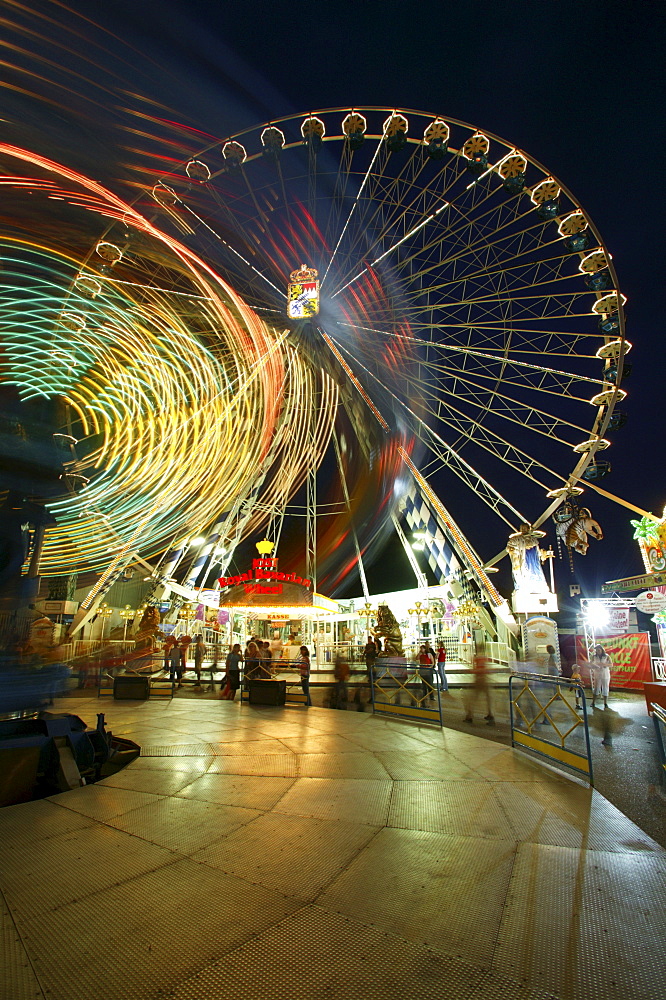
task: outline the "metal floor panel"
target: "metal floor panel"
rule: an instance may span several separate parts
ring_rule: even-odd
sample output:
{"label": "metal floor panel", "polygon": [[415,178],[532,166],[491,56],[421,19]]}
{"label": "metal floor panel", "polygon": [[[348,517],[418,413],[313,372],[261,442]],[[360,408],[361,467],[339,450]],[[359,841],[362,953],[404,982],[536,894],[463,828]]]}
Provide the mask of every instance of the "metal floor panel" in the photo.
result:
{"label": "metal floor panel", "polygon": [[242,755],[259,756],[272,754],[281,755],[290,752],[283,742],[276,739],[247,739],[243,741],[225,742],[215,742],[210,744],[214,749],[217,755],[237,756]]}
{"label": "metal floor panel", "polygon": [[216,753],[213,745],[207,742],[194,743],[192,742],[176,744],[164,744],[163,740],[159,743],[142,745],[141,750],[141,757],[185,757],[212,756]]}
{"label": "metal floor panel", "polygon": [[276,812],[299,816],[348,821],[375,826],[386,825],[393,782],[389,780],[365,779],[299,778],[275,808]]}
{"label": "metal floor panel", "polygon": [[230,876],[212,868],[183,859],[165,868],[159,869],[58,910],[43,914],[21,927],[23,941],[50,1000],[79,1000],[83,997],[103,996],[105,1000],[153,1000],[164,995],[177,983],[273,925],[302,904]]}
{"label": "metal floor panel", "polygon": [[488,971],[481,971],[458,960],[418,946],[338,914],[327,913],[314,906],[308,906],[286,919],[277,927],[253,940],[186,980],[166,995],[169,1000],[311,1000],[329,1000],[332,996],[352,1000],[383,1000],[403,996],[411,1000],[549,1000],[551,995]]}
{"label": "metal floor panel", "polygon": [[430,781],[396,782],[387,826],[437,833],[446,833],[482,839],[499,839],[513,844],[515,836],[507,816],[493,792],[492,785],[484,782],[458,781]]}
{"label": "metal floor panel", "polygon": [[4,852],[16,849],[24,850],[38,841],[91,826],[95,822],[90,818],[64,808],[55,802],[43,799],[18,805],[0,808],[0,843]]}
{"label": "metal floor panel", "polygon": [[145,756],[141,755],[132,762],[130,766],[131,771],[146,770],[158,770],[170,773],[182,772],[191,774],[200,775],[207,772],[215,758],[211,755],[182,756],[175,758],[171,757]]}
{"label": "metal floor panel", "polygon": [[142,749],[146,754],[154,748],[163,752],[169,751],[171,756],[183,753],[203,752],[210,745],[207,740],[199,739],[196,733],[191,734],[179,733],[167,730],[156,730],[154,734],[142,741]]}
{"label": "metal floor panel", "polygon": [[[666,978],[663,942],[666,853],[599,794],[517,752],[464,733],[430,730],[348,711],[256,709],[225,701],[113,702],[106,714],[109,728],[142,735],[142,755],[121,772],[95,785],[0,811],[0,881],[11,916],[2,927],[8,970],[0,972],[1,1000],[76,1000],[100,992],[108,1000],[383,1000],[396,996],[417,1000],[543,1000],[546,996],[566,1000],[653,1000]],[[67,708],[90,723],[99,704],[96,699],[70,699]]]}
{"label": "metal floor panel", "polygon": [[34,972],[28,955],[23,945],[11,914],[0,893],[0,1000],[43,1000],[44,996]]}
{"label": "metal floor panel", "polygon": [[295,753],[334,753],[357,752],[359,748],[355,742],[335,734],[305,734],[301,737],[286,737],[281,740],[285,748]]}
{"label": "metal floor panel", "polygon": [[560,995],[575,1000],[603,995],[604,1000],[654,1000],[662,992],[666,968],[663,944],[666,937],[666,911],[664,904],[666,885],[663,856],[576,851],[551,846],[526,844],[519,847],[494,961],[497,971],[546,985]]}
{"label": "metal floor panel", "polygon": [[80,787],[60,794],[49,799],[60,806],[89,817],[99,822],[105,822],[130,811],[151,803],[155,801],[155,795],[143,792],[107,786],[98,783],[94,785]]}
{"label": "metal floor panel", "polygon": [[253,756],[220,756],[213,758],[209,768],[209,773],[219,773],[245,775],[292,777],[297,777],[297,756],[293,754],[283,755]]}
{"label": "metal floor panel", "polygon": [[378,758],[366,752],[349,752],[341,753],[334,752],[330,753],[302,753],[298,755],[298,777],[364,778],[373,779],[387,779],[391,776]]}
{"label": "metal floor panel", "polygon": [[235,806],[258,810],[270,810],[285,794],[291,787],[295,779],[286,777],[209,773],[195,779],[177,792],[178,797]]}
{"label": "metal floor panel", "polygon": [[368,846],[316,901],[319,906],[344,914],[423,946],[433,948],[489,968],[501,919],[514,859],[515,846],[499,840],[485,843],[481,852],[476,839],[397,829],[383,829]]}
{"label": "metal floor panel", "polygon": [[10,908],[18,921],[23,921],[94,894],[117,883],[129,880],[142,873],[173,863],[175,856],[173,852],[160,846],[143,842],[102,824],[96,824],[89,828],[41,841],[35,849],[23,852],[15,850],[0,867],[0,887]]}
{"label": "metal floor panel", "polygon": [[539,782],[544,780],[544,767],[537,760],[531,759],[515,750],[511,750],[505,755],[498,755],[483,762],[474,762],[474,766],[478,774],[490,781],[508,781]]}
{"label": "metal floor panel", "polygon": [[174,795],[201,776],[197,771],[183,771],[136,769],[132,767],[127,767],[98,782],[98,787],[109,787],[122,788],[149,793],[154,795],[165,796]]}
{"label": "metal floor panel", "polygon": [[110,825],[143,840],[185,855],[189,855],[256,818],[260,813],[253,810],[190,799],[172,797],[163,799],[110,821]]}
{"label": "metal floor panel", "polygon": [[372,750],[390,749],[390,750],[414,754],[430,752],[432,745],[428,743],[400,732],[395,733],[390,730],[378,731],[373,728],[367,728],[357,733],[348,733],[348,739],[359,746]]}
{"label": "metal floor panel", "polygon": [[507,814],[517,840],[527,842],[611,852],[644,851],[660,851],[659,845],[618,812],[617,818],[600,813],[592,806],[597,796],[592,789],[574,784],[566,780],[553,779],[546,784],[534,782],[494,782],[494,792]]}
{"label": "metal floor panel", "polygon": [[591,827],[595,829],[603,829],[604,835],[613,841],[613,847],[603,847],[604,850],[616,850],[620,852],[646,851],[658,853],[663,853],[663,848],[651,838],[639,827],[631,821],[617,808],[595,791],[593,796],[589,815]]}
{"label": "metal floor panel", "polygon": [[[315,900],[323,889],[339,875],[376,834],[379,828],[359,824],[283,815],[272,813],[260,817],[247,826],[194,855],[192,859],[287,895],[307,901]],[[280,844],[279,851],[270,851],[265,848],[269,844]]]}
{"label": "metal floor panel", "polygon": [[[263,718],[257,719],[252,727],[252,732],[267,738],[274,738],[282,740],[292,739],[324,737],[331,732],[328,728],[321,726],[317,727],[309,724],[311,717],[309,712],[301,716],[301,723],[297,725],[288,722],[280,723],[269,723]],[[254,739],[259,738],[254,735]]]}
{"label": "metal floor panel", "polygon": [[398,780],[412,780],[432,778],[450,780],[480,779],[474,770],[454,758],[439,748],[430,748],[429,752],[416,754],[412,752],[388,751],[377,751],[376,755],[392,778]]}

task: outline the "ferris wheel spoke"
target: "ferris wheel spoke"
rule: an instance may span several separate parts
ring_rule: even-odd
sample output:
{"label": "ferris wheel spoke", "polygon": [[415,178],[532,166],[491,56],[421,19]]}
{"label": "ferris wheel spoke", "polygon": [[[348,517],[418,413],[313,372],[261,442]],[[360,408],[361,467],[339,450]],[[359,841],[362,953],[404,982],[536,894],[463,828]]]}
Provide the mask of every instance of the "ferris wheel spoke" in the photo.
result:
{"label": "ferris wheel spoke", "polygon": [[[338,326],[351,328],[360,332],[366,332],[386,338],[398,338],[403,342],[408,342],[418,346],[427,348],[432,352],[438,352],[445,356],[453,355],[463,355],[475,358],[484,359],[497,364],[518,369],[527,373],[533,372],[537,375],[553,377],[558,392],[565,391],[564,386],[573,381],[584,382],[594,385],[604,383],[602,379],[552,368],[543,364],[535,364],[513,358],[516,349],[500,348],[497,354],[492,354],[487,351],[452,343],[444,343],[391,330],[364,327],[339,321]],[[431,367],[437,368],[437,362],[430,362]],[[597,357],[589,354],[588,358]]]}
{"label": "ferris wheel spoke", "polygon": [[508,258],[539,249],[551,242],[556,243],[560,240],[543,241],[545,223],[536,220],[533,225],[523,225],[534,216],[534,205],[522,211],[520,197],[515,196],[497,205],[491,205],[483,216],[473,215],[463,211],[463,207],[453,201],[449,203],[452,221],[444,233],[437,233],[422,246],[414,249],[423,255],[445,246],[446,253],[436,258],[433,266],[426,258],[423,269],[426,274],[430,267],[440,265],[445,260],[451,263],[479,252],[494,251],[502,248]]}
{"label": "ferris wheel spoke", "polygon": [[[499,318],[497,314],[504,307],[512,306],[507,325],[512,331],[515,323],[521,322],[533,322],[537,320],[554,321],[565,319],[579,319],[592,316],[591,309],[585,308],[590,299],[590,293],[586,290],[578,292],[548,292],[542,296],[534,295],[524,295],[516,296],[506,293],[495,298],[487,296],[459,301],[451,298],[434,307],[415,308],[416,314],[432,315],[435,310],[442,315],[441,323],[435,323],[430,319],[430,325],[447,327],[446,317],[452,317],[457,321],[463,320],[463,329],[478,328],[483,325],[484,321],[497,322]],[[603,336],[597,333],[596,340],[602,340]]]}
{"label": "ferris wheel spoke", "polygon": [[[388,390],[395,402],[413,418],[413,428],[419,440],[426,444],[440,464],[440,468],[446,467],[453,472],[468,486],[496,513],[508,524],[513,527],[514,523],[507,515],[507,511],[520,521],[525,521],[524,516],[496,489],[429,426],[411,410],[409,406],[394,393]],[[362,398],[373,408],[373,412],[378,412],[377,406],[366,391],[362,389]],[[362,365],[357,365],[362,369],[381,386],[380,379]],[[342,352],[347,353],[342,345],[338,345]],[[388,425],[384,422],[387,430]]]}
{"label": "ferris wheel spoke", "polygon": [[[537,471],[545,472],[559,483],[565,481],[562,476],[505,439],[449,405],[446,416],[440,415],[441,422],[458,433],[462,441],[473,441],[479,447],[544,489],[548,488],[537,475]],[[413,420],[413,429],[420,428],[420,432],[431,436],[447,449],[451,449],[452,453],[457,453],[456,445],[448,444],[406,403],[386,386],[382,386]],[[381,380],[338,342],[337,347],[353,361],[355,367],[360,368],[378,385],[382,385]]]}
{"label": "ferris wheel spoke", "polygon": [[[455,156],[457,170],[451,174],[451,180],[437,196],[437,202],[424,206],[421,194],[413,202],[407,205],[401,217],[403,225],[399,237],[388,250],[384,250],[374,263],[377,263],[405,242],[407,238],[421,232],[429,222],[437,218],[444,209],[450,209],[452,216],[461,218],[457,230],[454,222],[447,225],[445,240],[450,251],[461,233],[467,229],[477,231],[487,225],[488,219],[494,216],[508,216],[507,222],[493,221],[492,232],[499,232],[507,225],[514,224],[519,215],[519,199],[504,192],[502,202],[499,206],[492,203],[485,214],[479,211],[481,204],[497,194],[498,188],[493,186],[496,175],[492,166],[488,171],[483,184],[477,181],[464,186],[461,193],[463,198],[473,191],[476,200],[469,206],[465,205],[452,193],[454,184],[463,176],[460,166],[460,157]],[[432,241],[426,232],[428,242],[423,247],[424,253],[429,247],[441,244],[442,238],[436,235]],[[475,241],[463,243],[466,254],[474,253]],[[472,207],[476,213],[473,223],[469,214]],[[493,242],[485,239],[482,246],[491,247]],[[405,261],[410,264],[413,258],[407,257]],[[404,196],[399,204],[406,204]],[[425,187],[423,193],[429,193]],[[524,215],[532,214],[525,211]]]}
{"label": "ferris wheel spoke", "polygon": [[[442,417],[442,423],[458,434],[460,442],[464,444],[471,442],[545,490],[549,489],[539,474],[545,472],[559,484],[565,481],[564,477],[551,469],[544,463],[536,459],[523,450],[513,445],[505,439],[471,418],[454,419],[449,408],[446,417]],[[456,448],[457,444],[451,446]]]}
{"label": "ferris wheel spoke", "polygon": [[[460,289],[466,300],[483,299],[510,293],[517,296],[539,288],[557,287],[562,281],[568,281],[581,295],[594,296],[593,292],[583,284],[583,273],[567,271],[568,257],[559,255],[553,257],[518,261],[514,258],[504,260],[500,268],[493,262],[483,261],[477,270],[459,266],[447,271],[438,270],[428,283],[422,282],[418,288],[401,291],[407,302],[417,300],[430,293],[444,294],[453,290]],[[468,285],[480,292],[475,296],[467,296],[466,291]],[[400,284],[400,270],[396,271],[396,279]],[[402,281],[402,285],[410,285],[406,276]],[[498,287],[501,279],[502,286]]]}
{"label": "ferris wheel spoke", "polygon": [[[369,181],[377,160],[383,148],[378,144],[369,166],[362,180],[358,191],[339,230],[339,236],[336,229],[337,239],[322,279],[321,286],[323,287],[331,267],[338,253],[355,213],[362,217],[362,209],[364,190]],[[344,195],[346,191],[347,183],[345,183],[344,190],[341,191],[337,183],[333,198],[333,205],[337,205],[341,208],[344,203]],[[344,154],[348,157],[347,161],[350,165],[352,153],[350,149],[345,143]],[[362,218],[360,218],[359,231],[362,231],[363,225]],[[328,231],[331,231],[331,220],[329,215]]]}
{"label": "ferris wheel spoke", "polygon": [[[414,152],[409,162],[398,177],[386,184],[381,184],[382,176],[379,171],[365,193],[366,212],[362,216],[363,228],[359,227],[354,240],[347,245],[339,263],[336,289],[330,293],[333,298],[360,277],[364,270],[358,263],[377,253],[375,263],[385,257],[392,249],[385,247],[384,242],[389,238],[401,244],[409,237],[409,228],[417,231],[438,215],[447,205],[448,178],[450,174],[450,166],[442,167],[429,183],[416,189],[413,203],[406,203],[404,170],[411,166],[416,162],[417,152]],[[384,154],[384,163],[388,163],[390,155],[382,143],[378,147]],[[421,159],[418,169],[418,173],[425,168],[425,160]],[[417,199],[420,204],[417,212],[414,205]],[[416,179],[412,176],[409,184],[413,186]],[[439,181],[440,189],[436,190],[435,186]],[[430,198],[431,205],[424,208]]]}
{"label": "ferris wheel spoke", "polygon": [[[543,328],[522,326],[520,321],[516,321],[515,326],[525,338],[524,346],[511,345],[511,355],[521,354],[542,357],[545,353],[538,345],[539,338],[543,337],[545,332]],[[558,337],[572,347],[572,341],[576,342],[591,338],[598,342],[600,336],[595,332],[583,332],[580,328],[568,330],[555,329],[546,331],[547,336]],[[506,336],[506,325],[499,326],[496,321],[474,322],[474,328],[479,334],[489,338],[502,338]],[[427,331],[434,335],[440,331],[443,325],[412,320],[409,325],[412,332]],[[597,357],[594,352],[587,354],[570,350],[565,352],[548,351],[548,356],[570,358],[575,356],[587,362]],[[466,331],[470,328],[468,323],[446,323],[446,329]],[[489,344],[484,346],[485,351],[496,350],[499,354],[509,350],[504,343],[495,349]],[[423,338],[426,344],[433,346],[433,341]],[[455,345],[461,350],[468,349],[461,345]],[[384,329],[384,335],[392,335]]]}
{"label": "ferris wheel spoke", "polygon": [[[509,219],[501,224],[494,222],[493,231],[499,233],[505,226],[514,225],[519,218],[517,198],[513,212],[507,204],[491,207],[488,211],[488,219],[469,219],[454,199],[450,189],[446,189],[428,213],[422,213],[414,219],[409,219],[400,232],[395,235],[392,245],[382,249],[382,253],[371,262],[371,266],[375,266],[388,257],[409,239],[425,237],[423,244],[413,247],[403,259],[400,266],[411,266],[417,262],[421,263],[420,274],[426,274],[432,269],[475,254],[476,249],[482,247],[488,254],[492,253],[492,248],[510,239],[516,240],[516,233],[509,233],[495,241],[463,240],[463,233],[476,233],[480,225],[489,225],[490,217],[502,212],[510,215]],[[441,223],[439,216],[446,210],[446,218],[461,216],[461,225],[450,224],[443,229],[442,225],[432,236],[428,224],[434,221]],[[360,277],[360,273],[346,282],[341,291]],[[437,255],[433,264],[431,256],[437,249],[446,251]],[[539,232],[543,232],[543,224],[533,227]],[[524,217],[530,216],[532,212],[524,212]],[[477,261],[480,268],[481,262]]]}
{"label": "ferris wheel spoke", "polygon": [[[482,394],[487,398],[499,391],[496,387],[500,381],[503,388],[502,395],[508,400],[514,398],[507,395],[506,389],[519,390],[532,397],[537,393],[542,397],[566,398],[572,402],[589,406],[589,399],[572,391],[572,386],[580,385],[580,379],[574,375],[569,382],[557,384],[550,379],[546,380],[548,373],[544,373],[544,380],[540,383],[526,378],[518,379],[511,379],[500,369],[492,368],[462,367],[458,365],[446,365],[430,361],[424,366],[428,374],[424,377],[417,378],[406,372],[400,376],[416,387],[424,389],[428,387],[433,391],[441,391],[442,384],[456,383],[455,393],[464,392],[465,387]],[[592,385],[597,392],[604,383],[601,379]],[[563,419],[563,423],[582,431],[578,425]],[[524,400],[514,399],[517,406],[524,405]]]}
{"label": "ferris wheel spoke", "polygon": [[[443,420],[451,410],[450,397],[456,400],[459,406],[464,403],[477,411],[474,423],[481,423],[491,407],[493,417],[515,424],[567,447],[572,447],[571,442],[561,437],[559,432],[563,429],[574,431],[581,435],[588,435],[588,431],[572,421],[563,419],[535,406],[509,396],[494,389],[489,392],[485,387],[478,387],[461,373],[457,373],[452,380],[453,384],[451,390],[444,396],[438,394],[436,388],[429,392],[427,386],[421,385],[425,405],[436,420]],[[493,383],[498,380],[493,376]]]}
{"label": "ferris wheel spoke", "polygon": [[273,293],[286,299],[286,293],[275,285],[266,274],[258,268],[232,244],[221,236],[215,227],[210,224],[185,202],[179,199],[178,202],[193,220],[204,229],[208,236],[217,242],[229,255],[237,273],[244,281],[246,285],[250,282],[259,287],[263,283],[271,288]]}
{"label": "ferris wheel spoke", "polygon": [[[494,385],[489,389],[470,379],[467,373],[454,372],[449,382],[450,388],[444,393],[436,386],[431,386],[420,382],[418,387],[421,391],[423,404],[435,421],[445,421],[451,413],[464,414],[460,408],[463,404],[474,409],[474,415],[465,417],[479,426],[492,411],[492,418],[512,423],[538,434],[569,448],[573,447],[572,443],[560,436],[560,431],[565,429],[585,436],[589,432],[572,421],[554,415],[525,401],[509,396],[495,388],[499,380],[493,375],[490,379]],[[552,392],[554,398],[559,394]]]}
{"label": "ferris wheel spoke", "polygon": [[[488,287],[490,295],[497,293],[496,285],[500,277],[505,286],[517,292],[521,289],[530,289],[550,286],[565,281],[582,283],[583,275],[579,272],[571,272],[570,255],[558,255],[554,257],[534,259],[533,255],[524,254],[524,260],[516,256],[505,259],[499,264],[494,260],[474,261],[475,269],[469,268],[467,260],[459,256],[452,267],[447,259],[437,271],[424,267],[421,273],[423,279],[432,274],[431,282],[421,281],[419,289],[401,292],[409,301],[434,291],[439,294],[469,285],[474,286]],[[399,283],[402,270],[408,270],[404,261],[396,271],[396,278]],[[403,285],[410,286],[408,274],[402,280]],[[585,289],[588,295],[591,290]]]}

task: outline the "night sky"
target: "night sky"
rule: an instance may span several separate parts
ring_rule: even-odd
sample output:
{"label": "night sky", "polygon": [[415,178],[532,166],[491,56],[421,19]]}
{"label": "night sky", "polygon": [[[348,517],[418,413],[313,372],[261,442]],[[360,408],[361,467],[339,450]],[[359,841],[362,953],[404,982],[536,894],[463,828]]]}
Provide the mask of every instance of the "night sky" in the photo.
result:
{"label": "night sky", "polygon": [[[645,509],[660,514],[666,499],[662,454],[664,427],[663,303],[665,214],[662,174],[666,160],[663,119],[666,106],[663,65],[666,7],[663,2],[615,0],[534,0],[380,3],[375,0],[309,3],[274,0],[252,4],[231,0],[78,2],[73,16],[63,4],[32,2],[29,9],[82,32],[78,44],[67,35],[68,50],[50,50],[47,39],[19,37],[27,55],[11,57],[28,67],[32,52],[66,69],[79,70],[85,53],[87,78],[69,81],[78,98],[67,101],[68,74],[51,67],[62,83],[51,108],[13,89],[2,92],[10,137],[27,139],[47,154],[63,156],[96,176],[108,169],[105,129],[122,117],[121,89],[139,93],[168,107],[175,118],[219,137],[263,120],[320,107],[368,105],[418,109],[465,121],[496,134],[524,149],[570,188],[603,234],[627,298],[627,336],[634,346],[630,356],[633,372],[623,386],[629,394],[621,408],[630,414],[627,426],[611,435],[613,446],[604,455],[614,468],[600,485]],[[585,592],[593,595],[601,581],[643,571],[629,519],[638,516],[587,490],[583,499],[604,528],[605,541],[591,543],[587,557],[577,560],[577,573]],[[472,541],[487,558],[502,548],[506,537],[490,523]],[[565,561],[557,569],[561,585],[570,582]],[[17,15],[11,4],[0,5],[11,22]],[[398,558],[389,552],[384,567]]]}

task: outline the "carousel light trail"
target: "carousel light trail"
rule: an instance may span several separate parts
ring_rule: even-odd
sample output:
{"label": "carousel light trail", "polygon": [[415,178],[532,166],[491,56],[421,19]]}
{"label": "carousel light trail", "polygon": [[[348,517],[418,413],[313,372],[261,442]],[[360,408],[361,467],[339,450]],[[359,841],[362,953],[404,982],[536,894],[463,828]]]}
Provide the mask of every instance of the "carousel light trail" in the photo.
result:
{"label": "carousel light trail", "polygon": [[[328,443],[337,403],[337,389],[329,378],[314,376],[287,342],[288,331],[267,326],[211,267],[96,182],[43,157],[3,144],[0,152],[17,165],[17,174],[4,176],[0,183],[17,192],[32,192],[30,202],[16,200],[12,231],[20,235],[4,237],[5,289],[13,287],[0,308],[2,380],[16,386],[22,398],[58,398],[69,407],[69,422],[57,432],[75,431],[75,454],[67,464],[67,473],[81,488],[48,503],[58,522],[47,534],[42,564],[45,575],[90,570],[104,571],[87,602],[89,607],[106,583],[138,551],[148,558],[213,521],[254,488],[260,470],[279,456],[279,471],[269,482],[277,497],[287,498],[304,478],[311,459],[306,446],[317,392],[323,394],[317,413],[313,461],[319,461]],[[111,268],[93,255],[100,220],[121,219],[131,249]],[[66,248],[67,236],[84,254]],[[23,177],[20,165],[37,174]]]}

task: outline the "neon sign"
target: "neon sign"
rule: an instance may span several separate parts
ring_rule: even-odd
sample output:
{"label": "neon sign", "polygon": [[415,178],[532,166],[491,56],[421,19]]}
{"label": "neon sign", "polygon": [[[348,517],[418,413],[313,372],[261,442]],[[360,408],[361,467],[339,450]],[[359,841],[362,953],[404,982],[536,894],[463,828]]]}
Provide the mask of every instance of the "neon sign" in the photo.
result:
{"label": "neon sign", "polygon": [[285,573],[278,571],[278,560],[274,558],[259,558],[252,561],[252,569],[240,574],[219,578],[220,588],[243,585],[246,594],[281,594],[283,589],[282,583],[292,583],[306,587],[311,587],[311,580],[292,573]]}

